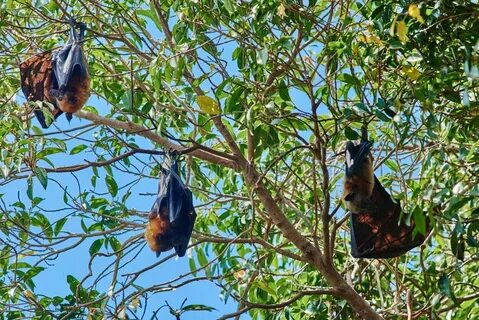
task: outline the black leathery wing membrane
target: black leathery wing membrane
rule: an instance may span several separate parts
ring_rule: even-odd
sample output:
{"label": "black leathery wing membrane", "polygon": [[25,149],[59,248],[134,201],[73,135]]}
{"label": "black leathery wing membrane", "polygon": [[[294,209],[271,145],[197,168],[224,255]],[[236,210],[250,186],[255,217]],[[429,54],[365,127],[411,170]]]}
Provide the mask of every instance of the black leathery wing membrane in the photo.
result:
{"label": "black leathery wing membrane", "polygon": [[68,41],[60,50],[53,52],[53,68],[55,79],[52,89],[57,91],[56,96],[60,98],[63,96],[70,80],[75,78],[73,73],[77,72],[80,77],[88,77],[88,65],[85,58],[81,44],[83,40],[86,26],[82,22],[80,25],[80,33],[78,34],[75,27],[75,20],[70,18],[70,27],[71,25]]}
{"label": "black leathery wing membrane", "polygon": [[395,202],[384,188],[376,177],[373,178],[375,182],[372,197],[372,201],[377,204],[378,210],[374,212],[365,214],[351,214],[351,253],[354,258],[390,258],[399,256],[416,247],[422,244],[431,230],[429,220],[427,220],[427,227],[426,234],[418,234],[414,235],[415,224],[413,218],[407,225],[404,215],[401,219],[401,207],[398,202]]}
{"label": "black leathery wing membrane", "polygon": [[158,196],[152,211],[158,212],[162,212],[165,206],[167,206],[169,221],[171,225],[171,235],[176,253],[181,257],[185,255],[192,232],[196,218],[196,213],[193,204],[192,192],[184,185],[179,174],[177,159],[174,155],[169,162],[161,170],[159,185]]}

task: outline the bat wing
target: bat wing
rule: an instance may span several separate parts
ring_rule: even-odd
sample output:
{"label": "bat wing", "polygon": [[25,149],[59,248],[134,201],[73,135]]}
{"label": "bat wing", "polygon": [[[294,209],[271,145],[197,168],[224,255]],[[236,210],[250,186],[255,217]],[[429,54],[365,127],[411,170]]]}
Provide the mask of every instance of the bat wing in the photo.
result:
{"label": "bat wing", "polygon": [[169,218],[174,234],[173,242],[175,246],[175,250],[179,257],[184,256],[191,236],[196,216],[193,204],[192,192],[183,184],[179,175],[178,164],[175,158],[173,161],[170,170],[170,178],[168,182],[168,200]]}
{"label": "bat wing", "polygon": [[192,194],[190,190],[186,188],[186,196],[184,200],[186,205],[183,209],[183,213],[181,221],[183,221],[179,225],[179,232],[184,235],[185,241],[180,242],[179,244],[175,246],[175,250],[177,254],[181,257],[185,255],[188,245],[193,229],[196,218],[196,213],[192,201]]}
{"label": "bat wing", "polygon": [[62,98],[72,78],[88,78],[88,68],[81,44],[84,36],[85,26],[84,24],[80,24],[80,34],[77,33],[74,20],[70,20],[71,27],[68,41],[64,46],[53,54],[53,69],[55,77],[52,90],[56,96],[60,99]]}
{"label": "bat wing", "polygon": [[[25,96],[28,101],[43,101],[53,104],[54,108],[50,111],[55,119],[63,113],[57,106],[54,98],[50,94],[50,90],[52,86],[53,79],[52,62],[52,53],[48,51],[33,56],[20,64],[21,88]],[[48,128],[50,124],[41,110],[37,106],[34,110],[35,115],[43,128]]]}
{"label": "bat wing", "polygon": [[160,176],[158,191],[157,197],[155,202],[151,210],[151,212],[155,214],[159,214],[162,212],[164,212],[164,208],[168,205],[168,183],[170,179],[170,175],[168,171],[162,168],[162,173]]}
{"label": "bat wing", "polygon": [[375,208],[371,213],[361,214],[351,214],[351,252],[354,258],[387,258],[396,257],[422,244],[430,231],[429,224],[425,235],[419,234],[414,235],[414,223],[413,219],[409,225],[401,217],[401,208],[399,203],[395,202],[387,192],[376,177],[374,177],[375,183],[372,196],[372,202],[376,204]]}

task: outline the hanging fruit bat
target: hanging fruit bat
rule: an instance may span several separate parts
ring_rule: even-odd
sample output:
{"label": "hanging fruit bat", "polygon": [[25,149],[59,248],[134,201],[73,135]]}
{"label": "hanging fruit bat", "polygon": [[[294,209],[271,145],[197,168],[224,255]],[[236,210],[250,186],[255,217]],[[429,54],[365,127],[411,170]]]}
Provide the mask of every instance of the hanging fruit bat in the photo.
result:
{"label": "hanging fruit bat", "polygon": [[391,197],[374,174],[371,152],[372,142],[364,141],[357,145],[348,141],[346,148],[346,173],[343,198],[346,206],[351,213],[351,255],[356,258],[389,258],[398,256],[422,244],[430,231],[429,220],[426,221],[426,234],[414,234],[415,224],[413,218],[408,225],[402,216],[400,204]]}
{"label": "hanging fruit bat", "polygon": [[182,182],[178,171],[178,164],[175,156],[173,156],[169,167],[161,169],[158,193],[157,198],[149,214],[149,220],[145,232],[145,238],[150,248],[159,256],[161,252],[164,252],[174,248],[178,256],[184,256],[191,236],[196,217],[196,213],[193,206],[192,193]]}
{"label": "hanging fruit bat", "polygon": [[373,204],[371,200],[371,196],[373,191],[374,185],[373,158],[370,152],[372,146],[372,142],[363,142],[356,146],[349,140],[346,145],[346,151],[345,155],[346,161],[346,174],[344,186],[343,199],[346,206],[351,212],[360,213],[365,213],[372,210]]}
{"label": "hanging fruit bat", "polygon": [[[80,42],[84,40],[85,24],[81,23],[79,35],[76,30],[74,19],[70,19],[70,32],[68,42],[60,49],[53,52],[49,51],[33,56],[20,64],[21,85],[23,93],[28,101],[43,101],[51,104],[54,108],[51,110],[54,120],[65,111],[68,120],[71,120],[72,114],[80,110],[86,102],[89,96],[90,90],[90,80],[87,63]],[[48,128],[50,124],[46,119],[44,114],[41,109],[35,107],[34,112],[38,120],[43,128]]]}

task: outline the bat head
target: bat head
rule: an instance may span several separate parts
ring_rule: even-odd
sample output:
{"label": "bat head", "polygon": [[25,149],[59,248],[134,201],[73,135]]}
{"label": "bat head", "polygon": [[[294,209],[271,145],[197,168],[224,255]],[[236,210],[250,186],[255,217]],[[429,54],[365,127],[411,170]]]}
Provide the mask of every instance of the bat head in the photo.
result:
{"label": "bat head", "polygon": [[75,22],[72,18],[70,21],[70,27],[71,27],[68,41],[62,48],[53,53],[52,61],[53,59],[54,82],[51,90],[55,97],[60,100],[62,99],[66,89],[72,80],[74,81],[78,81],[89,77],[88,67],[81,44],[83,40],[86,27],[84,23],[80,24],[80,34],[76,32]]}

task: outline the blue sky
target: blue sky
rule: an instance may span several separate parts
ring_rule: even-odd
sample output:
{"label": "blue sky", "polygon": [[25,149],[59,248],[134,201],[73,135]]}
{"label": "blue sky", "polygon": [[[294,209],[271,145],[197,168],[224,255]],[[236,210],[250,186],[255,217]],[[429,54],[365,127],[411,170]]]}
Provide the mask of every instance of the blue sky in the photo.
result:
{"label": "blue sky", "polygon": [[[146,314],[150,314],[167,301],[173,307],[179,307],[185,298],[189,298],[185,304],[201,304],[213,307],[218,310],[211,313],[205,312],[191,312],[183,314],[182,319],[215,318],[223,314],[235,311],[236,305],[231,298],[226,305],[221,296],[221,289],[209,281],[200,281],[191,283],[184,287],[171,291],[156,293],[153,297],[149,297]],[[66,279],[67,275],[71,275],[80,280],[88,274],[89,248],[95,238],[85,241],[77,247],[69,251],[61,253],[57,258],[41,265],[47,268],[35,278],[36,289],[35,294],[39,295],[44,294],[50,296],[64,296],[70,292]],[[63,191],[55,181],[59,183],[73,195],[93,189],[90,182],[92,169],[85,169],[72,175],[71,173],[50,173],[46,192],[34,177],[34,195],[44,199],[40,204],[43,213],[52,223],[75,211],[66,206],[63,201]],[[146,287],[160,283],[173,280],[179,276],[190,272],[188,261],[190,253],[182,258],[174,258],[142,274],[134,284]],[[147,267],[174,252],[162,253],[159,259],[145,246],[142,237],[142,230],[138,232],[129,232],[117,238],[122,242],[133,236],[141,237],[135,242],[142,248],[138,255],[133,258],[132,253],[127,256],[133,260],[126,268],[121,269],[118,278],[119,283],[123,281],[125,273],[132,273]],[[142,179],[132,190],[132,196],[127,203],[128,209],[147,213],[152,206],[157,188],[157,180],[151,179]],[[32,204],[26,195],[27,181],[24,179],[15,181],[2,188],[3,199],[8,206],[16,201],[18,195],[27,208]],[[82,153],[72,156],[62,154],[51,158],[57,167],[84,163],[84,159],[96,160],[94,157]],[[113,259],[97,257],[92,266],[92,272],[94,277],[113,261]],[[64,129],[72,128],[86,124],[88,122],[74,117],[70,125],[63,116],[57,120],[56,125]],[[75,217],[65,225],[65,231],[82,233],[78,217]],[[113,170],[114,176],[120,188],[132,181],[132,177],[127,174],[121,174]],[[107,292],[110,285],[111,274],[97,283],[96,289],[101,292]],[[100,193],[107,192],[104,182],[99,178],[97,187],[94,191]],[[169,319],[168,309],[164,307],[158,314],[159,319]],[[109,107],[92,98],[99,110],[104,110]],[[72,149],[79,141],[73,139],[67,143],[68,150]],[[28,257],[24,260],[32,263],[36,262],[36,258]],[[90,139],[96,130],[93,130],[84,135]],[[92,283],[94,278],[88,278],[85,283],[86,287]],[[99,169],[100,176],[105,177],[105,170]],[[39,162],[39,166],[50,167],[44,162]],[[38,125],[36,119],[32,119],[32,125]],[[124,193],[121,189],[117,198],[121,197]],[[152,193],[150,197],[139,193]],[[104,195],[106,199],[111,199],[111,195]],[[144,221],[134,221],[140,223],[146,223],[146,216]],[[139,156],[146,161],[148,156]],[[56,131],[53,127],[47,131]],[[203,211],[199,210],[197,214],[201,215]],[[107,252],[103,247],[100,252]],[[67,247],[66,243],[59,247]],[[134,253],[139,253],[137,248]]]}

